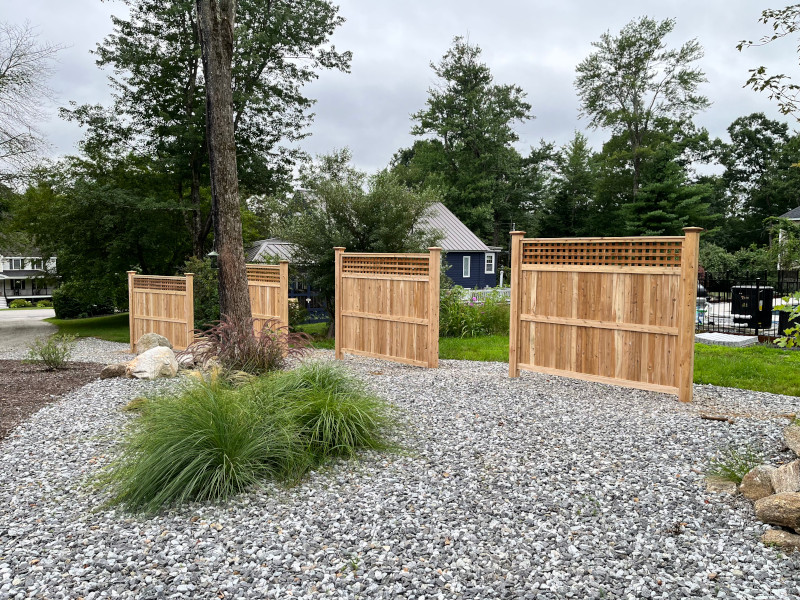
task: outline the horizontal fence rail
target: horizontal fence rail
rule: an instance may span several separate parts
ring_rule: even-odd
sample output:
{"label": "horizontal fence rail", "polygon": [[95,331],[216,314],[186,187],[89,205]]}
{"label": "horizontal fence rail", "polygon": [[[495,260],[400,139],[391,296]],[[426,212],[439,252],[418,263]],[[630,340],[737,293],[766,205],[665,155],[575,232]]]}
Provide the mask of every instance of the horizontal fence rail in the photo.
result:
{"label": "horizontal fence rail", "polygon": [[341,359],[344,352],[420,366],[438,367],[440,259],[441,248],[429,248],[429,254],[346,253],[344,248],[335,248],[335,338],[336,358]]}
{"label": "horizontal fence rail", "polygon": [[146,333],[157,333],[167,338],[175,349],[184,351],[193,339],[194,318],[193,273],[187,273],[182,277],[138,275],[135,271],[128,271],[130,347],[135,352],[135,345],[139,338]]}
{"label": "horizontal fence rail", "polygon": [[700,228],[685,228],[686,236],[620,238],[524,239],[524,232],[512,232],[509,375],[514,378],[523,369],[675,394],[684,402],[692,399],[694,325],[698,243]]}
{"label": "horizontal fence rail", "polygon": [[246,268],[252,315],[256,332],[260,331],[266,322],[276,318],[280,327],[288,327],[289,323],[288,308],[289,284],[288,261],[283,260],[277,265],[247,264]]}

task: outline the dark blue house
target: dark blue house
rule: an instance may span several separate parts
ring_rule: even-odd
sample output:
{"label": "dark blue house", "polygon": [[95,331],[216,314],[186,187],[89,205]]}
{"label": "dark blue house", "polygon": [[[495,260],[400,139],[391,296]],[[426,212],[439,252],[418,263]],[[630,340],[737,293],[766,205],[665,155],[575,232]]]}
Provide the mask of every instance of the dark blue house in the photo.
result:
{"label": "dark blue house", "polygon": [[446,207],[441,203],[435,203],[432,208],[432,213],[424,225],[426,229],[436,229],[443,233],[443,238],[440,244],[445,255],[445,260],[449,266],[445,274],[457,285],[470,289],[475,288],[495,287],[497,283],[497,262],[500,248],[487,246]]}

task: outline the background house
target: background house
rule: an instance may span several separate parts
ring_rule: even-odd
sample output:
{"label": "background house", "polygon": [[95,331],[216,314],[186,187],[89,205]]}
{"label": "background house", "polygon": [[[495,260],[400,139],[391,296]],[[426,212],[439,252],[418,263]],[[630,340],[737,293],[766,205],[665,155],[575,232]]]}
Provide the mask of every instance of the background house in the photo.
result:
{"label": "background house", "polygon": [[40,254],[34,251],[19,252],[14,249],[0,248],[0,309],[5,308],[15,299],[24,299],[35,303],[40,300],[52,300],[52,292],[54,288],[53,274],[56,266],[56,258],[52,257],[44,261]]}

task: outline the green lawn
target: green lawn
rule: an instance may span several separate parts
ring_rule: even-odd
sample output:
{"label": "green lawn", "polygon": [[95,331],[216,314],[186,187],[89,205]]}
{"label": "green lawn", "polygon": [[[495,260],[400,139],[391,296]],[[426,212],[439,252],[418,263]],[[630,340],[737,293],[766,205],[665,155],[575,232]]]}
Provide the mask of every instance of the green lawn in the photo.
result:
{"label": "green lawn", "polygon": [[333,338],[327,338],[327,332],[330,325],[326,322],[321,323],[305,324],[298,326],[298,330],[306,333],[312,337],[312,347],[319,349],[334,349],[335,345],[335,342]]}
{"label": "green lawn", "polygon": [[30,307],[24,307],[14,308],[8,307],[0,310],[16,311],[23,310],[43,310],[52,309],[52,307],[42,307],[32,306]]}
{"label": "green lawn", "polygon": [[508,362],[509,350],[509,336],[484,336],[473,338],[439,338],[439,357],[443,359],[452,359],[481,361]]}
{"label": "green lawn", "polygon": [[93,337],[116,342],[129,343],[129,317],[127,312],[122,314],[82,319],[62,319],[50,318],[45,320],[57,326],[60,333],[74,335],[80,337]]}

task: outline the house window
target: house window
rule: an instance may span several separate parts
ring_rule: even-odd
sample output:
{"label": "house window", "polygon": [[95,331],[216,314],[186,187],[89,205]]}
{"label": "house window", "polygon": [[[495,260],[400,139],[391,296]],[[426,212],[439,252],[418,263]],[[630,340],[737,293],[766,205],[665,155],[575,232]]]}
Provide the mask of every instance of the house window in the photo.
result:
{"label": "house window", "polygon": [[495,257],[494,253],[485,253],[485,274],[495,274]]}
{"label": "house window", "polygon": [[24,267],[24,260],[20,258],[15,258],[10,260],[11,267],[9,267],[13,270],[22,270]]}
{"label": "house window", "polygon": [[31,262],[31,269],[42,270],[43,267],[42,260],[43,259],[33,259],[29,262]]}
{"label": "house window", "polygon": [[463,278],[470,278],[470,270],[471,256],[464,256],[462,264],[462,274]]}

